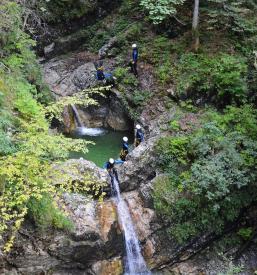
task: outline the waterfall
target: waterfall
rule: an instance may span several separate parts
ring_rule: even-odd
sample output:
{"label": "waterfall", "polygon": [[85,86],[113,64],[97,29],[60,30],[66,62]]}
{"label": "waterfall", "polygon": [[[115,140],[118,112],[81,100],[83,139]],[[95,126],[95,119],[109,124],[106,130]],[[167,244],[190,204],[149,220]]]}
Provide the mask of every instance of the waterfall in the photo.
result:
{"label": "waterfall", "polygon": [[75,122],[76,120],[77,127],[83,127],[83,123],[82,122],[79,114],[77,109],[75,105],[71,105],[71,107],[73,111],[75,118]]}
{"label": "waterfall", "polygon": [[78,135],[85,136],[97,136],[104,135],[107,131],[105,129],[99,128],[88,128],[84,126],[79,114],[79,113],[75,105],[71,105],[71,107],[73,111],[75,118],[76,125],[77,127],[76,132]]}
{"label": "waterfall", "polygon": [[126,249],[126,254],[125,275],[149,275],[152,273],[148,269],[142,255],[138,240],[129,211],[127,204],[121,196],[120,192],[119,183],[114,175],[112,183],[112,191],[114,196],[114,200],[116,204],[118,213],[119,221],[122,227],[124,233]]}

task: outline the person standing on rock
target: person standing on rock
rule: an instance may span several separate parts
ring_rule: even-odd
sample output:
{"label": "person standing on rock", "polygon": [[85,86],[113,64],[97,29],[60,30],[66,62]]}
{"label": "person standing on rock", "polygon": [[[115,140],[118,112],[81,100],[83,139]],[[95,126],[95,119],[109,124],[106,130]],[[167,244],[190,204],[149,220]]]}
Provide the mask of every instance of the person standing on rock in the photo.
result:
{"label": "person standing on rock", "polygon": [[138,76],[137,68],[138,54],[138,49],[136,44],[133,44],[132,47],[132,63],[131,65],[132,71],[137,78]]}
{"label": "person standing on rock", "polygon": [[137,147],[140,143],[144,141],[144,134],[140,125],[138,123],[136,126],[135,141],[135,146]]}
{"label": "person standing on rock", "polygon": [[127,154],[128,156],[129,148],[128,139],[127,137],[123,137],[123,140],[122,149],[120,153],[120,159],[123,161],[127,160],[126,159]]}

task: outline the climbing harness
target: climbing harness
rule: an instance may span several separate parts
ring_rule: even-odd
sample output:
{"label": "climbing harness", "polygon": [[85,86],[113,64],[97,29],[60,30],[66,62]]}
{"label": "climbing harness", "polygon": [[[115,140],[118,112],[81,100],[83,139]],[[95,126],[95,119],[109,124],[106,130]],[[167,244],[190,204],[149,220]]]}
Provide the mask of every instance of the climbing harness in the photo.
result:
{"label": "climbing harness", "polygon": [[135,144],[135,147],[139,146],[141,142],[141,140],[137,138],[135,140],[134,146]]}
{"label": "climbing harness", "polygon": [[127,160],[126,159],[127,154],[128,156],[128,150],[126,150],[122,149],[120,152],[120,159],[123,161]]}

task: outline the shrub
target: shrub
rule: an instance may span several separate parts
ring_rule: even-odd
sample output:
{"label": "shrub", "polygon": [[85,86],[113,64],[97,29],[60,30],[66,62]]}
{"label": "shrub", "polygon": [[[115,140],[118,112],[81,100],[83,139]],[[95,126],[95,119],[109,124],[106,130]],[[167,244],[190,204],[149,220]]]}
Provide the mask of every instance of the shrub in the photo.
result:
{"label": "shrub", "polygon": [[206,115],[208,122],[204,119],[201,127],[193,132],[186,135],[164,137],[158,142],[157,149],[159,163],[167,174],[167,178],[156,183],[154,187],[154,200],[157,211],[173,225],[169,231],[178,241],[183,242],[199,234],[214,232],[212,233],[220,234],[227,224],[236,221],[242,210],[256,201],[257,187],[256,183],[257,175],[255,168],[257,162],[256,149],[256,110],[247,105],[241,108],[230,107],[225,110],[224,115],[212,112]]}
{"label": "shrub", "polygon": [[114,74],[117,79],[118,82],[124,85],[131,86],[137,87],[136,86],[138,85],[138,81],[133,74],[129,73],[129,68],[125,68],[119,67],[115,69]]}
{"label": "shrub", "polygon": [[170,59],[169,61],[169,57],[167,57],[166,61],[159,66],[156,70],[156,74],[161,84],[165,84],[170,82],[172,78],[172,65]]}
{"label": "shrub", "polygon": [[172,51],[172,44],[170,40],[167,37],[163,36],[157,36],[149,43],[145,44],[142,48],[140,52],[140,55],[141,59],[153,64],[160,65],[160,66],[169,59],[169,55]]}
{"label": "shrub", "polygon": [[54,203],[51,197],[46,194],[44,194],[41,199],[37,200],[33,198],[29,201],[28,205],[29,211],[29,215],[33,220],[38,227],[42,230],[52,227],[59,229],[64,229],[71,230],[73,227],[72,222],[66,217],[64,213],[60,211],[57,205],[54,205]]}
{"label": "shrub", "polygon": [[178,131],[180,128],[179,122],[176,120],[174,120],[170,122],[170,129],[174,131]]}
{"label": "shrub", "polygon": [[235,103],[239,104],[245,101],[247,93],[247,85],[246,78],[247,66],[245,62],[242,58],[236,57],[226,54],[219,54],[215,56],[208,56],[204,54],[197,54],[190,53],[188,54],[184,54],[179,61],[174,71],[174,73],[177,83],[177,92],[180,94],[186,94],[186,96],[194,98],[194,99],[203,98],[216,104],[224,106],[228,104]]}
{"label": "shrub", "polygon": [[237,233],[239,236],[245,240],[251,239],[250,238],[253,232],[253,229],[249,227],[247,228],[241,228]]}
{"label": "shrub", "polygon": [[147,100],[152,96],[151,92],[147,91],[141,91],[135,90],[133,94],[132,101],[136,106],[145,106],[143,105],[147,104]]}

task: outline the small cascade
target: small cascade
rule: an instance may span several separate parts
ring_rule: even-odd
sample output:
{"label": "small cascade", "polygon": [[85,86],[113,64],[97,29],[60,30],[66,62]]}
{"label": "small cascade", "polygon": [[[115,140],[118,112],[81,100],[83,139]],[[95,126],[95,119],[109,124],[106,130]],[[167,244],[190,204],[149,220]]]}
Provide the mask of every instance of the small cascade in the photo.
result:
{"label": "small cascade", "polygon": [[97,136],[104,135],[107,131],[107,130],[100,128],[88,128],[83,125],[82,119],[81,119],[78,111],[75,105],[71,105],[72,110],[74,114],[76,125],[77,126],[75,132],[77,134],[81,136]]}
{"label": "small cascade", "polygon": [[124,233],[126,249],[126,256],[125,275],[149,275],[152,273],[148,269],[142,255],[138,240],[129,211],[127,204],[121,196],[120,191],[119,184],[115,177],[113,177],[112,188],[112,192],[114,196],[114,200],[116,204],[118,213],[119,221],[122,227]]}
{"label": "small cascade", "polygon": [[83,124],[78,111],[75,105],[71,105],[71,107],[73,111],[75,118],[76,126],[79,127],[83,127]]}

